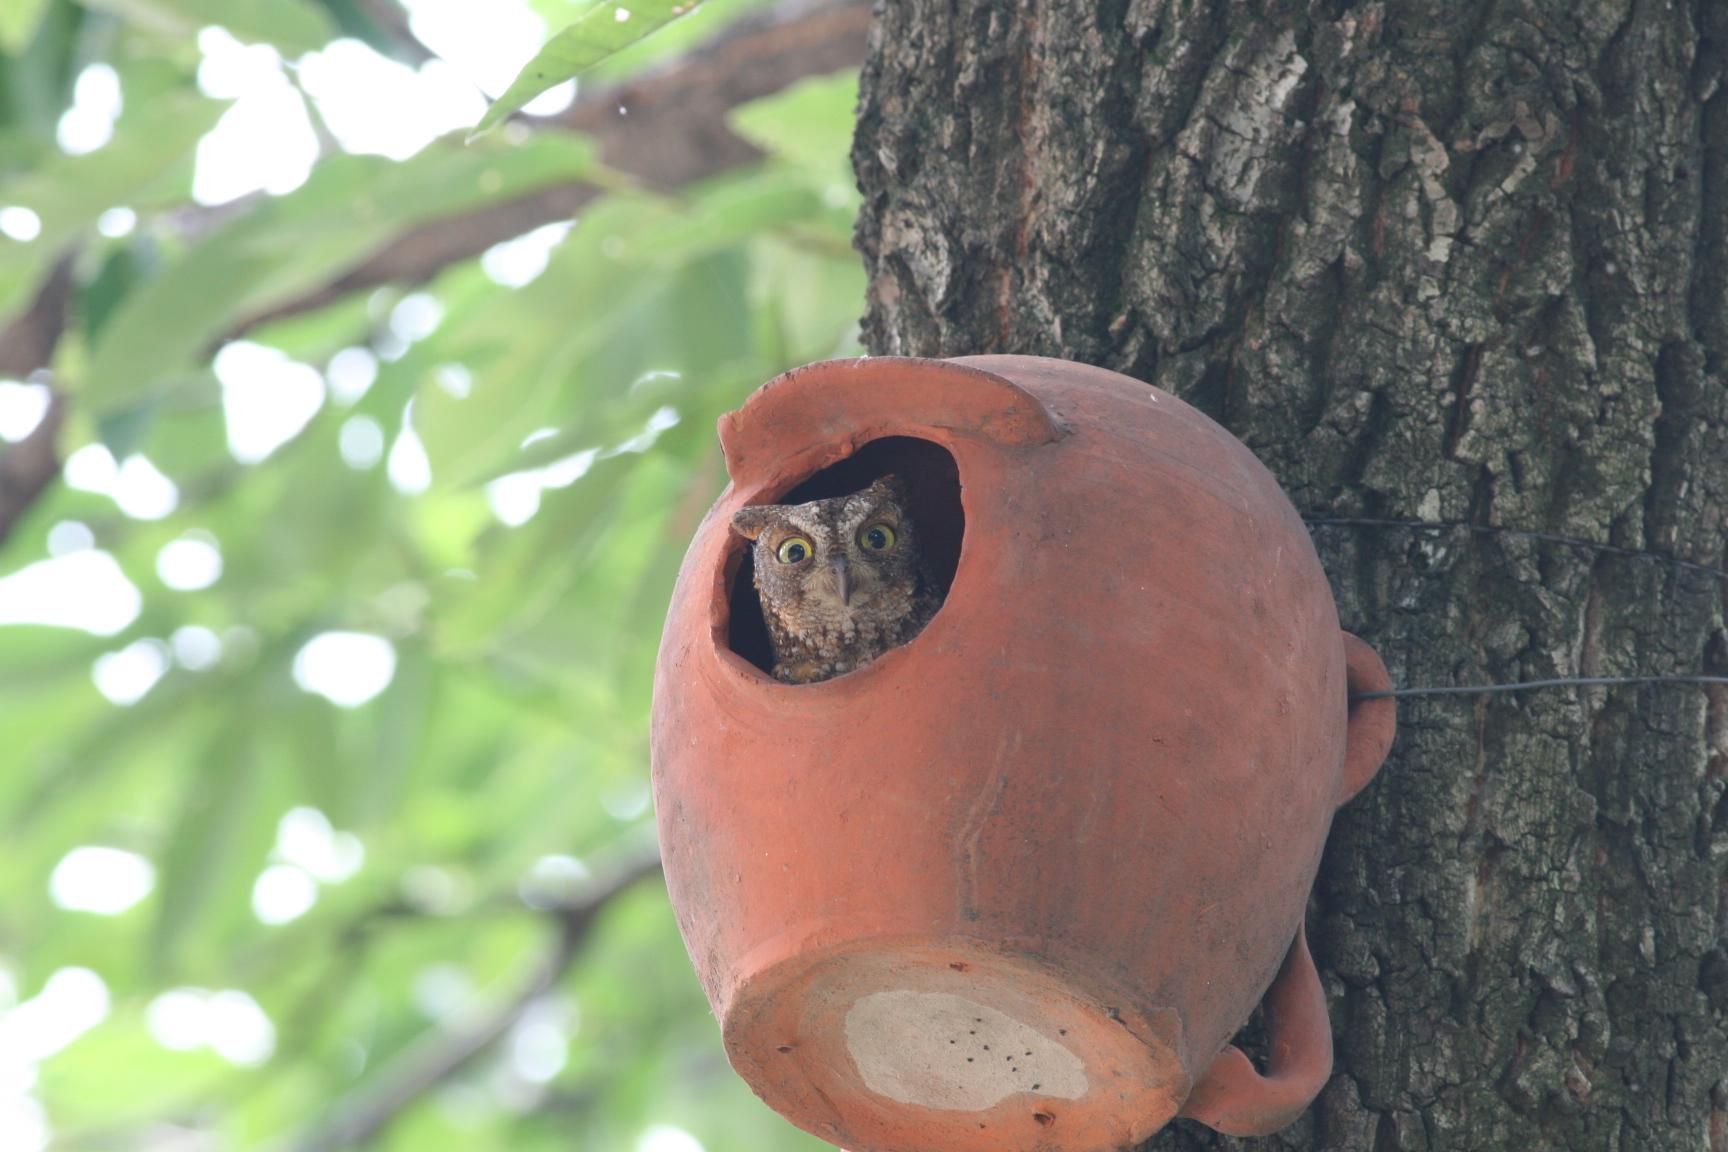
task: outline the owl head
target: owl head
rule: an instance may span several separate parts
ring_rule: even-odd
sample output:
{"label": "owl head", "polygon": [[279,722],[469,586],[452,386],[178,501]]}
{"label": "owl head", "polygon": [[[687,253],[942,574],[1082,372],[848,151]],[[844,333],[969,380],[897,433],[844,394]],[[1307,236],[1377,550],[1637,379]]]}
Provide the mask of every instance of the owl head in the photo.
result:
{"label": "owl head", "polygon": [[890,474],[857,493],[795,505],[763,505],[743,508],[732,519],[732,530],[752,541],[756,584],[766,612],[784,617],[807,614],[833,619],[879,610],[892,600],[903,604],[919,584],[919,556],[914,528],[904,509],[905,495],[900,481]]}

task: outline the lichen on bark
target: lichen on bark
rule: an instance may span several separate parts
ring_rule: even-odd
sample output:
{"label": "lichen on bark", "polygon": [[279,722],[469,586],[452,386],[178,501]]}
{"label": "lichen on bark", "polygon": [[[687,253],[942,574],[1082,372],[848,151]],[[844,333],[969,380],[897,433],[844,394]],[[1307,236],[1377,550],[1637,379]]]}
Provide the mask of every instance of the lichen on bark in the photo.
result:
{"label": "lichen on bark", "polygon": [[[865,340],[876,354],[1039,353],[1101,364],[1173,391],[1217,418],[1257,451],[1304,512],[1516,527],[1724,567],[1728,557],[1728,5],[1624,0],[1230,5],[1219,0],[1114,0],[1092,3],[897,0],[880,6],[863,81],[855,161],[866,202],[857,235],[872,277]],[[1298,1125],[1255,1146],[1284,1149],[1686,1149],[1728,1152],[1728,690],[1651,687],[1404,701],[1393,759],[1337,822],[1309,918],[1339,1037],[1334,1080]],[[1728,672],[1722,580],[1656,562],[1487,532],[1316,528],[1345,625],[1377,646],[1400,684],[1491,682],[1554,676]],[[1152,1148],[1235,1146],[1179,1123]]]}

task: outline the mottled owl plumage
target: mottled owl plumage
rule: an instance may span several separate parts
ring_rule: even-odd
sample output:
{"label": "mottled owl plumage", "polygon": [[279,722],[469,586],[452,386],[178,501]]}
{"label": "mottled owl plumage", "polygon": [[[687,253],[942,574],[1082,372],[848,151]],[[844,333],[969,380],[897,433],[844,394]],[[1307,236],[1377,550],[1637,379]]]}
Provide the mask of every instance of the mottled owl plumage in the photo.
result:
{"label": "mottled owl plumage", "polygon": [[849,672],[916,636],[940,607],[941,597],[905,506],[904,490],[896,477],[887,476],[854,494],[793,505],[763,505],[741,509],[731,522],[734,531],[753,541],[754,579],[774,655],[773,676],[786,683],[813,683]]}

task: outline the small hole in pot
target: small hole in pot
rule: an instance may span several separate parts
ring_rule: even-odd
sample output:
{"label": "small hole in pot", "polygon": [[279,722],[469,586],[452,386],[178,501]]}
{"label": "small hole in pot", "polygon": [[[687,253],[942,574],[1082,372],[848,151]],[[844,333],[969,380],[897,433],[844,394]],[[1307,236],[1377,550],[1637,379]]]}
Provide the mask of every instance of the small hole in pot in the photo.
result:
{"label": "small hole in pot", "polygon": [[969,965],[962,962],[953,962],[948,965],[952,970],[963,973],[969,970]]}
{"label": "small hole in pot", "polygon": [[1038,1111],[1033,1114],[1034,1120],[1041,1126],[1047,1127],[1053,1125],[1055,1121],[1055,1116],[1051,1113],[1044,1111]]}
{"label": "small hole in pot", "polygon": [[780,1045],[777,1049],[778,1053],[785,1054],[792,1052],[795,1048],[791,1045]]}
{"label": "small hole in pot", "polygon": [[[850,456],[816,472],[784,494],[760,503],[795,504],[859,492],[877,479],[892,474],[902,481],[906,494],[907,513],[916,530],[919,549],[928,562],[940,596],[945,599],[956,575],[964,529],[959,470],[950,452],[933,442],[911,437],[886,437],[868,442]],[[772,670],[773,653],[754,580],[754,564],[750,542],[734,535],[726,552],[724,586],[727,603],[726,643],[733,652],[766,673]]]}

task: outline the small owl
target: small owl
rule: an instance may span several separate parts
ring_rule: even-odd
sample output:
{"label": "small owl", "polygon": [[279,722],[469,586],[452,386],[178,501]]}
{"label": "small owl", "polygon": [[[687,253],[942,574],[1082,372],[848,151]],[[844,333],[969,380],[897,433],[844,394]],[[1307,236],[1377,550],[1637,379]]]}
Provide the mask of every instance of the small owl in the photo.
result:
{"label": "small owl", "polygon": [[904,509],[904,492],[898,479],[888,475],[855,494],[794,505],[768,505],[743,508],[733,517],[732,530],[753,542],[754,577],[774,655],[773,676],[784,682],[804,685],[847,673],[916,636],[940,607],[941,596],[919,547],[914,526]]}

